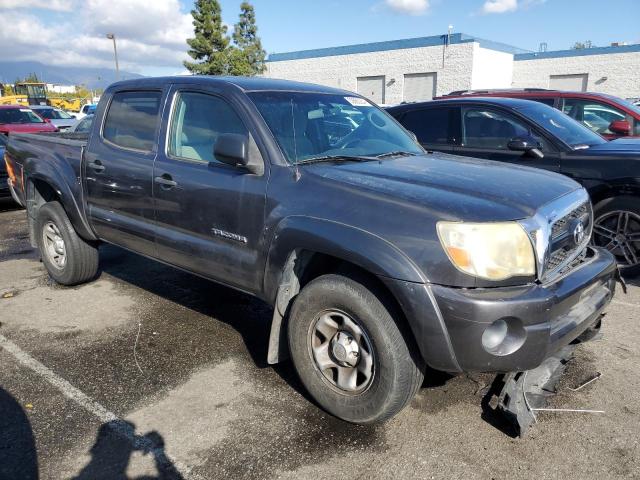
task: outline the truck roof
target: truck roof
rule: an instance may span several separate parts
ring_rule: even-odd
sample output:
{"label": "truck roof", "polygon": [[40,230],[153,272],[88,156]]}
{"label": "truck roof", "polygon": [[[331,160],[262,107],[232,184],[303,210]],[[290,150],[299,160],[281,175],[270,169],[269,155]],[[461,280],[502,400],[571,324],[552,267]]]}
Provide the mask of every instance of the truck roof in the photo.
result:
{"label": "truck roof", "polygon": [[296,91],[309,92],[332,93],[342,95],[353,95],[353,92],[321,85],[278,79],[258,77],[224,76],[188,75],[183,76],[150,77],[120,81],[111,85],[108,89],[127,87],[141,88],[146,86],[150,87],[170,83],[190,84],[190,83],[202,85],[204,83],[218,84],[222,83],[234,85],[247,92],[252,91]]}

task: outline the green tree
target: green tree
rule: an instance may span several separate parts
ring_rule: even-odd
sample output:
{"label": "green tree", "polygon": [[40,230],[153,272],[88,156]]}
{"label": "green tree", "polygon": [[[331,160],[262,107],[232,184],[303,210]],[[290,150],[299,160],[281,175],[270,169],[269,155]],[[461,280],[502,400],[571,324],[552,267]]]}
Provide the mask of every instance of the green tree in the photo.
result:
{"label": "green tree", "polygon": [[229,59],[229,73],[232,75],[240,75],[251,76],[263,73],[265,69],[265,61],[266,53],[262,47],[260,39],[257,35],[257,29],[255,11],[253,6],[248,2],[244,1],[240,6],[241,10],[238,23],[235,24],[233,36],[234,46],[230,48]]}
{"label": "green tree", "polygon": [[189,47],[188,55],[196,62],[184,61],[184,66],[191,72],[195,74],[216,75],[227,74],[229,69],[228,57],[229,53],[229,39],[227,35],[227,27],[222,23],[221,8],[217,0],[196,0],[195,9],[191,11],[194,28],[194,37],[187,40]]}

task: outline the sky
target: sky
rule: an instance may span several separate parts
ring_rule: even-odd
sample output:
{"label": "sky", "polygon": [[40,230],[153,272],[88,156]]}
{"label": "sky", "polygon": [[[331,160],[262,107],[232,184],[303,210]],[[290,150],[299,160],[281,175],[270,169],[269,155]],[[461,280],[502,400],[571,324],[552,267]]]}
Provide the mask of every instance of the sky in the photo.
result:
{"label": "sky", "polygon": [[[549,50],[568,49],[576,42],[590,40],[594,46],[607,46],[614,42],[640,43],[640,0],[297,0],[254,0],[260,38],[266,51],[271,53],[444,34],[451,24],[454,31],[537,51],[541,42],[546,42]],[[113,45],[104,35],[111,32],[117,36],[120,69],[148,75],[184,74],[183,60],[187,59],[185,39],[193,35],[190,12],[194,0],[0,0],[0,61],[36,60],[46,64],[75,66],[113,67]],[[231,31],[238,17],[240,0],[221,0],[224,21]]]}

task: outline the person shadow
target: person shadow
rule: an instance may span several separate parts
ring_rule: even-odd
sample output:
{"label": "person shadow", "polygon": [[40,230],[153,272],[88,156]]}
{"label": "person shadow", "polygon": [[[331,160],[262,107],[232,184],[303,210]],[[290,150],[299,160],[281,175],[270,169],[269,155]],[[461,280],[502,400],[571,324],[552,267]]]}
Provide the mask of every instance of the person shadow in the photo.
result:
{"label": "person shadow", "polygon": [[4,389],[0,388],[0,480],[35,480],[39,479],[38,459],[34,436],[28,416],[17,400]]}
{"label": "person shadow", "polygon": [[[101,425],[98,430],[95,442],[90,450],[91,461],[71,480],[183,480],[183,477],[165,452],[164,438],[157,431],[152,431],[144,435],[135,434],[136,427],[133,423],[122,420],[114,420]],[[157,475],[144,475],[131,478],[127,476],[127,469],[134,452],[141,452],[145,455],[153,455]]]}

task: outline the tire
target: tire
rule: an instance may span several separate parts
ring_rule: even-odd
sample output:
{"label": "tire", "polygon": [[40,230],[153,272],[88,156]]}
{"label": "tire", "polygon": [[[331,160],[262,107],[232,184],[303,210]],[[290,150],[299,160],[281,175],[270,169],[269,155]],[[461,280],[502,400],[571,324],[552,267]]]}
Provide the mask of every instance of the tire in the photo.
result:
{"label": "tire", "polygon": [[631,196],[620,196],[603,200],[594,207],[594,221],[593,244],[607,249],[615,256],[622,274],[627,277],[633,277],[640,274],[640,198]]}
{"label": "tire", "polygon": [[[321,407],[336,417],[352,423],[367,424],[385,421],[403,409],[411,400],[423,382],[424,374],[421,357],[415,354],[416,349],[408,344],[399,326],[393,318],[400,319],[398,312],[385,299],[385,294],[378,289],[366,277],[362,278],[331,274],[318,277],[305,286],[296,298],[291,309],[288,324],[288,338],[291,355],[295,368],[304,386]],[[342,367],[344,372],[356,370],[356,380],[353,373],[343,375],[339,373]],[[331,361],[335,365],[321,371],[320,364],[327,366]],[[345,367],[345,363],[338,365],[345,358],[352,363]],[[338,326],[335,332],[330,327]],[[353,348],[353,339],[358,344]],[[355,368],[349,367],[357,361]]]}
{"label": "tire", "polygon": [[58,283],[69,286],[85,283],[95,277],[98,269],[98,249],[96,244],[88,242],[78,236],[60,203],[54,201],[46,203],[39,208],[36,219],[35,232],[36,239],[42,260],[50,276]]}

